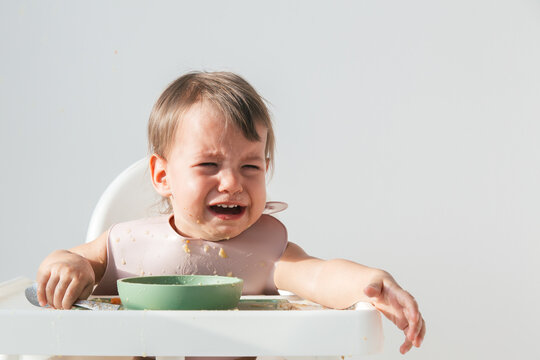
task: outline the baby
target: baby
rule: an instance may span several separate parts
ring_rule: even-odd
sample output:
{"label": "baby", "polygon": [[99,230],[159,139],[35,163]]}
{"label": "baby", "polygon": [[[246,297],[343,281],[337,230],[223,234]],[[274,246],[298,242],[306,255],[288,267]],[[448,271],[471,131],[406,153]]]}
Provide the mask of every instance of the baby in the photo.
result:
{"label": "baby", "polygon": [[91,294],[115,294],[117,279],[128,276],[174,274],[213,274],[235,276],[244,279],[244,294],[277,294],[277,289],[286,290],[327,307],[344,309],[360,301],[370,302],[405,333],[405,340],[400,349],[405,354],[413,346],[420,347],[427,329],[415,299],[398,285],[388,272],[340,259],[324,260],[309,256],[300,246],[288,241],[285,227],[275,218],[263,213],[266,206],[266,176],[273,164],[274,136],[268,111],[262,99],[246,81],[237,75],[225,72],[206,73],[198,72],[184,75],[172,83],[157,100],[150,117],[148,131],[151,154],[149,166],[154,189],[167,201],[171,211],[169,215],[117,224],[93,241],[68,250],[58,250],[49,255],[39,267],[37,277],[39,302],[60,309],[69,309],[77,299],[87,298]]}

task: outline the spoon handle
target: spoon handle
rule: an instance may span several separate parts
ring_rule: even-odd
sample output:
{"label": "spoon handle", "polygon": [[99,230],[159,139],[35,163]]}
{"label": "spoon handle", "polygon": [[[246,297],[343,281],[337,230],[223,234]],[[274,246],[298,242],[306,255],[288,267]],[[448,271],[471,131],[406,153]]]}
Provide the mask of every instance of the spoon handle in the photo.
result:
{"label": "spoon handle", "polygon": [[91,310],[119,310],[120,306],[120,305],[101,302],[98,302],[90,300],[78,300],[72,305]]}

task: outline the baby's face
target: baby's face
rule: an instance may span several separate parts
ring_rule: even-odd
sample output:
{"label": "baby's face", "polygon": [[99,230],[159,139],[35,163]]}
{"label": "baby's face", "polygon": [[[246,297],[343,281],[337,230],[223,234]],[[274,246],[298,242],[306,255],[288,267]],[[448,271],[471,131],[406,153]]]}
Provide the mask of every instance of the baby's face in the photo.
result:
{"label": "baby's face", "polygon": [[225,121],[221,113],[211,105],[203,102],[193,105],[184,115],[179,126],[166,163],[166,177],[172,195],[171,200],[174,213],[174,224],[179,232],[185,236],[215,241],[234,237],[240,234],[258,220],[264,210],[266,199],[266,188],[265,177],[267,166],[265,151],[267,129],[261,125],[256,128],[261,141],[251,141],[245,138],[241,131],[233,126],[225,127]]}

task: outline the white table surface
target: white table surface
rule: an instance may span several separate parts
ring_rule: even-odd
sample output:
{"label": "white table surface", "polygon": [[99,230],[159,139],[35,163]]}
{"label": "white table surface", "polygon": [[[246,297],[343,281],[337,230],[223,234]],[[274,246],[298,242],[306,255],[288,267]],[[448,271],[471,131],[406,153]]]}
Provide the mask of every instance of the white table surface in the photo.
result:
{"label": "white table surface", "polygon": [[[376,353],[382,351],[383,335],[380,313],[370,304],[360,302],[353,310],[336,310],[319,308],[311,310],[151,311],[103,311],[57,310],[36,307],[28,303],[24,295],[24,289],[33,281],[24,277],[0,283],[0,354],[131,356],[329,356],[337,355],[352,356]],[[294,296],[284,296],[291,302],[302,300]]]}

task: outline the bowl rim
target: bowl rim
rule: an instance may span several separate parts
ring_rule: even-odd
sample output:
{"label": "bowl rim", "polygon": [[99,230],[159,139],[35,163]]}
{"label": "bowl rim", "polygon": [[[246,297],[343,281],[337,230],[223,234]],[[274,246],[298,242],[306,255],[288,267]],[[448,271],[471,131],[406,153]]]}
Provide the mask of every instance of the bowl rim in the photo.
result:
{"label": "bowl rim", "polygon": [[[235,285],[243,283],[243,279],[237,277],[214,275],[189,275],[185,274],[183,275],[178,274],[176,275],[159,275],[137,276],[127,277],[117,280],[118,285],[123,284],[129,284],[129,286],[156,286],[185,288],[192,287],[211,287],[228,286]],[[153,283],[137,282],[138,279],[159,278],[180,278],[182,277],[189,277],[210,278],[214,279],[219,278],[227,281],[222,283],[206,284],[175,284]]]}

